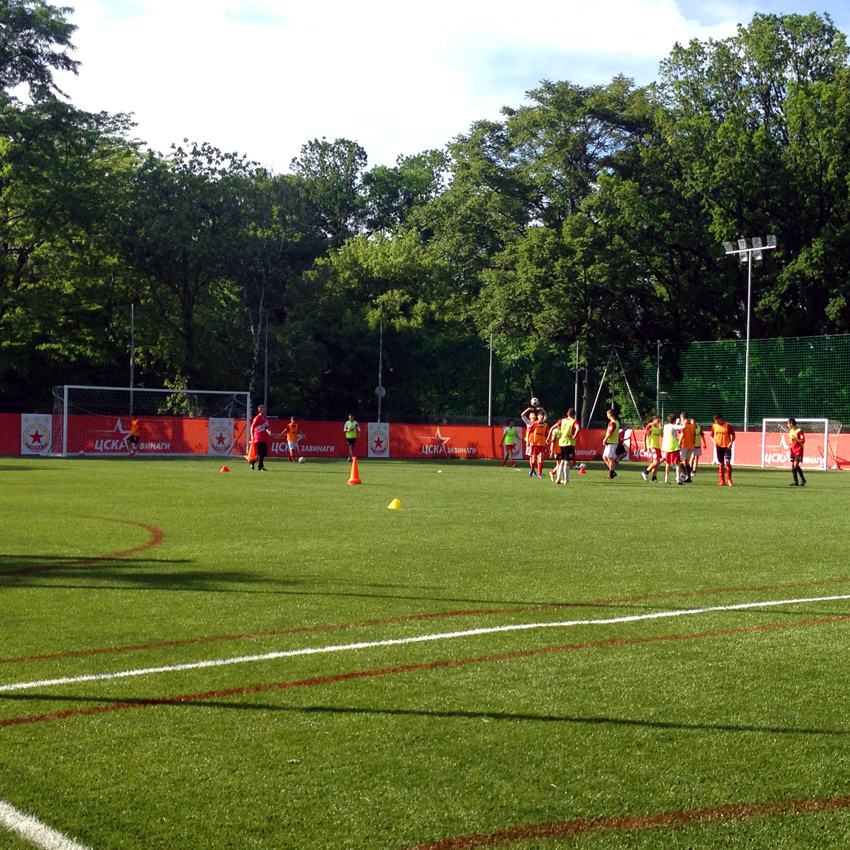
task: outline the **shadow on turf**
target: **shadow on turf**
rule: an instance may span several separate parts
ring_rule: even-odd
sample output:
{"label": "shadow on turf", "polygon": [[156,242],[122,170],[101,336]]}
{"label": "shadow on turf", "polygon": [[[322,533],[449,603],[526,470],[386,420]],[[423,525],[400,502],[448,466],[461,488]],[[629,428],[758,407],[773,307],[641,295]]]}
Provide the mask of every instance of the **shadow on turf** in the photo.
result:
{"label": "shadow on turf", "polygon": [[[143,589],[157,590],[226,592],[215,585],[268,582],[267,576],[245,571],[188,570],[183,567],[194,562],[187,559],[164,560],[160,559],[108,560],[94,561],[50,556],[14,556],[0,556],[0,586],[78,589],[112,590]],[[161,572],[162,568],[169,565],[176,567],[174,572]],[[104,584],[104,580],[116,582],[112,585]],[[69,582],[72,577],[76,582]]]}
{"label": "shadow on turf", "polygon": [[[247,711],[280,712],[311,714],[378,716],[522,722],[558,723],[589,726],[633,727],[647,729],[690,731],[711,731],[741,733],[840,736],[850,736],[850,730],[795,727],[713,723],[693,723],[608,717],[589,717],[520,713],[501,713],[466,711],[440,711],[428,710],[308,706],[301,707],[284,705],[227,702],[208,700],[172,700],[154,697],[150,698],[129,698],[120,704],[124,706],[155,707],[190,707]],[[40,702],[81,703],[116,705],[114,698],[13,693],[0,694],[0,701],[25,703],[31,701]]]}
{"label": "shadow on turf", "polygon": [[[67,582],[72,577],[84,583],[94,578],[98,590],[138,590],[142,589],[223,593],[279,594],[284,595],[409,601],[414,602],[443,603],[478,607],[465,612],[428,612],[428,614],[453,616],[457,613],[477,614],[516,613],[542,611],[596,610],[624,616],[641,611],[688,611],[699,606],[609,601],[546,602],[537,600],[501,600],[406,593],[358,592],[311,589],[304,586],[318,583],[314,577],[297,575],[286,578],[271,578],[266,574],[244,571],[225,571],[183,570],[165,573],[150,571],[150,565],[184,565],[194,563],[189,559],[161,559],[107,560],[64,558],[56,556],[0,555],[0,585],[26,586],[28,579],[50,579],[49,583],[39,580],[35,586],[70,589],[86,589],[91,585]],[[782,610],[772,607],[771,612],[784,618],[804,616],[815,618],[846,617],[847,611]],[[756,615],[760,609],[729,611],[723,614]],[[219,587],[220,584],[252,584],[263,586],[253,588]],[[402,589],[404,585],[378,584],[365,587]],[[121,583],[111,585],[103,584],[104,579]]]}

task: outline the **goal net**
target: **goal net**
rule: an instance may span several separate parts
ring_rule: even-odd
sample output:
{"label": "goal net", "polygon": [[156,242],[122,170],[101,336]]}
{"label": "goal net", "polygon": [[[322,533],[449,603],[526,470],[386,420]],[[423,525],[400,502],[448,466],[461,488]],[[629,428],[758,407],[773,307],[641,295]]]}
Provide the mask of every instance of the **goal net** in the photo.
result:
{"label": "goal net", "polygon": [[[218,438],[223,453],[234,454],[244,450],[245,423],[251,418],[251,396],[245,391],[223,391],[156,389],[64,385],[53,388],[52,446],[54,454],[127,454],[132,443],[140,453],[165,454],[189,454],[208,453],[213,429],[219,429]],[[139,443],[129,440],[134,421]]]}
{"label": "goal net", "polygon": [[[829,456],[834,459],[834,447],[830,446],[829,439],[831,432],[838,433],[840,424],[831,429],[829,419],[797,418],[797,425],[805,432],[805,440],[803,458],[801,466],[808,469],[827,469]],[[790,454],[788,438],[788,419],[765,418],[762,422],[762,468],[779,467],[788,467],[790,462]]]}

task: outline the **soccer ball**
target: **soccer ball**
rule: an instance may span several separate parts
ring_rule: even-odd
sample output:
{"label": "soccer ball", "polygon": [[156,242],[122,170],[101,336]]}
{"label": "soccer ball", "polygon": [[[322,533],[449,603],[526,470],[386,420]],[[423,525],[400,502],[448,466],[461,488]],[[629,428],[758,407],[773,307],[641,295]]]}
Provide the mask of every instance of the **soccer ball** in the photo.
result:
{"label": "soccer ball", "polygon": [[303,456],[299,456],[298,461],[299,463],[303,463],[305,462],[305,458]]}
{"label": "soccer ball", "polygon": [[585,463],[581,463],[579,466],[579,469],[584,470],[587,468]]}
{"label": "soccer ball", "polygon": [[530,404],[531,406],[535,406],[539,405],[539,399],[536,397],[534,397],[530,399]]}

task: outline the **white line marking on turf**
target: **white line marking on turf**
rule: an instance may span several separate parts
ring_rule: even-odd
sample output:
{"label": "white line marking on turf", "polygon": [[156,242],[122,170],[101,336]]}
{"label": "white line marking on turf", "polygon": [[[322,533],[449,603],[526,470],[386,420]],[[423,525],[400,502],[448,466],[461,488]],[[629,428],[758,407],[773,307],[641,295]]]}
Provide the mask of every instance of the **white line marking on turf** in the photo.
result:
{"label": "white line marking on turf", "polygon": [[845,600],[850,599],[850,594],[819,597],[775,600],[650,613],[612,618],[553,622],[514,624],[400,638],[272,652],[268,653],[128,670],[98,674],[83,675],[0,685],[0,693],[94,681],[99,681],[225,666],[317,654],[324,654],[452,639],[515,631],[621,624],[649,620],[788,605]]}
{"label": "white line marking on turf", "polygon": [[0,823],[6,830],[14,833],[42,850],[90,850],[43,824],[36,818],[17,809],[4,800],[0,800]]}

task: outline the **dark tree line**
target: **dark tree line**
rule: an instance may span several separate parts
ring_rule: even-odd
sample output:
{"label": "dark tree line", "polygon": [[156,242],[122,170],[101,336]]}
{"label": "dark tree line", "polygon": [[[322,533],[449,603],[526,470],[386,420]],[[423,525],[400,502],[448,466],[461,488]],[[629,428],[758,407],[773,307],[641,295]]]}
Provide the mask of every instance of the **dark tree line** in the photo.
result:
{"label": "dark tree line", "polygon": [[[740,338],[746,325],[747,268],[723,253],[722,242],[774,234],[779,246],[760,267],[752,317],[754,337],[850,333],[850,248],[850,73],[846,40],[826,15],[757,15],[731,39],[675,45],[652,86],[638,87],[622,76],[601,87],[544,80],[519,107],[505,107],[500,121],[477,121],[443,149],[399,157],[395,166],[368,167],[367,153],[354,141],[317,139],[305,144],[286,175],[271,174],[241,155],[185,140],[166,155],[145,151],[127,115],[92,114],[75,108],[53,84],[53,71],[77,69],[71,56],[73,30],[60,9],[39,0],[12,0],[0,6],[0,389],[5,408],[47,407],[53,383],[126,384],[132,304],[138,385],[263,390],[268,367],[270,396],[308,416],[337,416],[374,399],[376,342],[380,327],[426,339],[492,338],[503,370],[525,370],[524,384],[534,386],[537,370],[555,362],[584,370],[587,393],[613,344],[635,364],[654,357],[657,341],[683,346],[695,340]],[[427,347],[412,346],[425,371],[433,366]],[[417,360],[411,357],[405,380],[416,381]]]}

